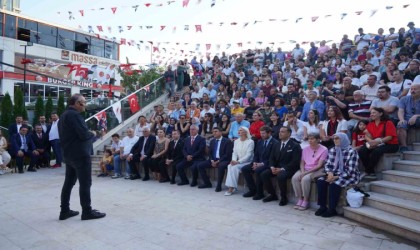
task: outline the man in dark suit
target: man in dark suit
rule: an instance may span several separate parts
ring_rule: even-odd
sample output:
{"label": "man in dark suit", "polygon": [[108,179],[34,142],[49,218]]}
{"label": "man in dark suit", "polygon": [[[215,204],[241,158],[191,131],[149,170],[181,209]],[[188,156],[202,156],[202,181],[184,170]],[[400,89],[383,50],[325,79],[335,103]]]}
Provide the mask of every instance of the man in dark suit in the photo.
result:
{"label": "man in dark suit", "polygon": [[39,158],[36,164],[47,165],[45,166],[49,167],[50,158],[49,151],[49,142],[47,134],[44,132],[42,126],[39,124],[37,124],[33,133],[31,133],[32,141],[34,142],[36,149],[37,150],[39,154]]}
{"label": "man in dark suit", "polygon": [[[264,198],[263,180],[261,174],[266,170],[270,170],[269,160],[271,153],[274,148],[279,148],[278,141],[274,139],[271,135],[271,128],[267,126],[262,126],[260,130],[261,139],[257,143],[253,161],[250,165],[244,166],[241,170],[243,174],[248,187],[249,191],[242,196],[245,197],[253,197],[253,200],[260,200]],[[255,173],[256,184],[254,181],[253,173]]]}
{"label": "man in dark suit", "polygon": [[[12,138],[12,136],[19,133],[20,129],[20,128],[23,124],[23,117],[21,115],[17,115],[15,119],[15,123],[11,124],[9,127],[8,132],[9,134],[9,138]],[[29,128],[28,129],[29,131]]]}
{"label": "man in dark suit", "polygon": [[221,191],[221,184],[223,180],[225,172],[232,158],[233,146],[232,142],[229,139],[222,137],[222,129],[218,127],[213,128],[213,133],[214,139],[211,140],[209,150],[209,160],[203,161],[196,165],[196,166],[204,183],[197,188],[211,188],[212,185],[206,172],[206,168],[218,168],[218,177],[216,189],[216,193]]}
{"label": "man in dark suit", "polygon": [[167,158],[165,162],[165,165],[160,166],[160,171],[162,175],[163,176],[169,178],[169,176],[167,172],[167,166],[171,166],[171,178],[170,182],[171,184],[175,184],[175,178],[177,173],[176,166],[176,165],[182,161],[184,157],[183,155],[183,151],[184,143],[182,138],[180,138],[180,131],[176,130],[172,131],[172,140],[169,145],[168,148]]}
{"label": "man in dark suit", "polygon": [[281,196],[280,206],[284,206],[288,204],[287,193],[287,179],[290,179],[300,167],[301,156],[302,150],[299,144],[290,138],[292,130],[288,127],[281,127],[279,133],[280,142],[272,151],[269,163],[270,169],[265,170],[261,175],[263,180],[263,182],[269,195],[263,199],[263,202],[268,202],[278,200],[275,190],[273,187],[271,180],[272,177],[277,177],[279,187]]}
{"label": "man in dark suit", "polygon": [[32,172],[36,172],[34,165],[36,162],[39,155],[38,151],[36,149],[35,145],[32,140],[30,135],[28,135],[28,127],[23,125],[19,128],[19,133],[15,134],[11,137],[12,150],[11,155],[16,159],[16,163],[19,171],[19,173],[23,173],[23,165],[24,157],[26,156],[30,157],[30,164],[27,171]]}
{"label": "man in dark suit", "polygon": [[197,186],[198,170],[196,166],[200,162],[205,160],[205,154],[206,142],[205,138],[198,135],[199,128],[195,125],[190,125],[190,136],[185,139],[184,141],[183,154],[184,158],[181,162],[177,164],[176,169],[177,167],[178,174],[182,181],[177,185],[185,185],[189,184],[188,178],[185,173],[185,168],[191,167],[192,173],[192,178],[191,187]]}
{"label": "man in dark suit", "polygon": [[141,178],[139,171],[136,166],[136,163],[139,162],[143,166],[145,175],[142,180],[146,181],[150,179],[148,161],[152,157],[155,146],[156,141],[156,137],[150,135],[150,128],[143,128],[143,136],[140,137],[136,144],[132,148],[128,157],[127,156],[127,161],[130,167],[131,173],[130,179],[133,180]]}

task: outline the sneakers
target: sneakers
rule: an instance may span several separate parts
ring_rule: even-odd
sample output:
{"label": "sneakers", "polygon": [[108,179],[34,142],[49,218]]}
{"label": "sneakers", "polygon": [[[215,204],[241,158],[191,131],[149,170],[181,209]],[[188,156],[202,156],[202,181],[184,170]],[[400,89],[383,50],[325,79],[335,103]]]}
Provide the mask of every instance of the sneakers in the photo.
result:
{"label": "sneakers", "polygon": [[59,216],[59,220],[65,220],[71,217],[77,216],[80,213],[77,211],[69,210],[67,211],[61,211]]}
{"label": "sneakers", "polygon": [[408,147],[400,147],[399,152],[402,153],[408,151]]}
{"label": "sneakers", "polygon": [[123,177],[119,174],[115,174],[110,178],[115,179]]}
{"label": "sneakers", "polygon": [[106,216],[106,213],[102,213],[97,210],[91,210],[90,212],[86,212],[82,213],[81,220],[85,220],[98,219],[102,218]]}

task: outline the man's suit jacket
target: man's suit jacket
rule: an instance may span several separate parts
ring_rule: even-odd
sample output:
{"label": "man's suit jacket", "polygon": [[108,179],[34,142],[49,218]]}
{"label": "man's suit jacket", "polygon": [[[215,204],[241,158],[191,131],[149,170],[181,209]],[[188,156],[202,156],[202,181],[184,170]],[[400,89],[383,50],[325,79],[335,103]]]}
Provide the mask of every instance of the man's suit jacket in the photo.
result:
{"label": "man's suit jacket", "polygon": [[291,139],[290,138],[285,147],[280,151],[281,143],[280,141],[274,148],[271,153],[269,164],[270,167],[283,168],[287,171],[295,172],[300,169],[300,164],[302,151],[301,147],[298,143]]}
{"label": "man's suit jacket", "polygon": [[[11,148],[11,152],[10,152],[12,156],[16,156],[22,145],[22,141],[21,136],[18,132],[18,134],[14,134],[12,137],[11,142],[12,147]],[[35,150],[37,148],[32,140],[31,136],[27,134],[25,136],[28,149],[27,152],[31,152]]]}
{"label": "man's suit jacket", "polygon": [[193,156],[193,160],[205,160],[205,154],[206,142],[205,138],[199,135],[198,134],[195,138],[193,145],[191,145],[191,136],[187,137],[184,141],[183,154],[185,158],[189,155]]}
{"label": "man's suit jacket", "polygon": [[[145,145],[144,146],[144,155],[149,158],[153,155],[154,150],[156,141],[156,137],[152,135],[148,135],[150,136],[148,137]],[[142,152],[143,148],[144,141],[145,137],[143,136],[141,136],[138,141],[134,144],[130,152],[131,154],[140,156],[141,158],[140,153]]]}
{"label": "man's suit jacket", "polygon": [[31,135],[32,141],[34,142],[36,149],[42,149],[47,150],[49,146],[49,142],[48,135],[46,133],[42,132],[42,137],[41,139],[39,138],[37,133],[34,131]]}
{"label": "man's suit jacket", "polygon": [[182,138],[180,138],[177,143],[175,148],[174,149],[175,143],[172,139],[168,147],[168,151],[167,158],[171,160],[173,160],[174,163],[180,162],[184,157],[183,153],[184,141]]}
{"label": "man's suit jacket", "polygon": [[[230,162],[232,158],[233,148],[233,144],[229,139],[222,137],[219,139],[221,140],[220,144],[219,155],[219,159],[217,159],[221,162],[224,161],[228,161]],[[215,138],[210,141],[209,152],[210,157],[208,158],[211,160],[217,160],[215,157],[216,154],[215,150],[217,150],[216,140]]]}
{"label": "man's suit jacket", "polygon": [[260,163],[264,163],[264,166],[269,167],[269,162],[271,154],[271,153],[275,148],[280,147],[279,142],[272,137],[265,148],[264,145],[264,140],[260,139],[257,143],[255,152],[253,162]]}
{"label": "man's suit jacket", "polygon": [[18,124],[14,123],[10,125],[8,131],[10,138],[15,134],[19,133],[18,132],[17,125]]}

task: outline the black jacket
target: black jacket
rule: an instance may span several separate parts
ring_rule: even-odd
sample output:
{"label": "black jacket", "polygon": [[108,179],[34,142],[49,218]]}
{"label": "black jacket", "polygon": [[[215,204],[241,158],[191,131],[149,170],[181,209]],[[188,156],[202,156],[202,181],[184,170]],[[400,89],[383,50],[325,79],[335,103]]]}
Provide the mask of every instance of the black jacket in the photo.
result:
{"label": "black jacket", "polygon": [[[147,158],[150,158],[153,154],[155,146],[156,141],[156,137],[150,134],[144,146],[144,153]],[[143,149],[144,139],[146,137],[142,136],[141,136],[137,142],[133,146],[130,152],[130,154],[132,154],[135,156],[140,156],[140,154]]]}
{"label": "black jacket", "polygon": [[280,151],[281,142],[277,143],[274,147],[271,153],[269,164],[270,167],[280,168],[284,168],[286,171],[295,172],[300,169],[300,164],[302,151],[301,147],[298,143],[291,139],[290,138],[285,147]]}

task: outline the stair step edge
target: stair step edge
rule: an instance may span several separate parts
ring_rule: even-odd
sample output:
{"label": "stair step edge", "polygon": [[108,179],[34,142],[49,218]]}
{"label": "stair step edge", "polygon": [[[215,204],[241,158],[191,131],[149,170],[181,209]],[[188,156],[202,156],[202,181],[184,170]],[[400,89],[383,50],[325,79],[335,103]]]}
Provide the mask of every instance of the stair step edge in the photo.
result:
{"label": "stair step edge", "polygon": [[373,192],[369,192],[370,195],[371,196],[365,199],[370,199],[376,201],[384,203],[401,207],[406,209],[415,210],[419,212],[420,212],[420,202],[416,202],[411,200],[399,198],[399,197]]}
{"label": "stair step edge", "polygon": [[370,185],[374,185],[384,187],[388,187],[400,190],[401,191],[407,191],[411,192],[418,193],[420,194],[420,187],[416,186],[399,183],[390,181],[386,181],[383,180],[379,181],[375,181],[370,183]]}

